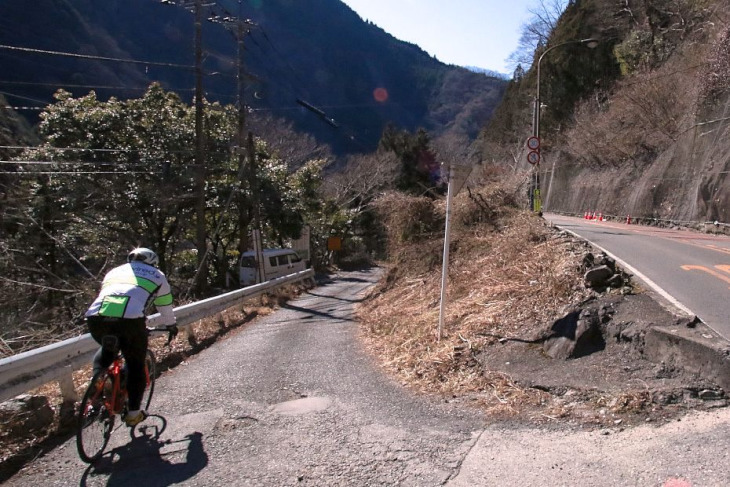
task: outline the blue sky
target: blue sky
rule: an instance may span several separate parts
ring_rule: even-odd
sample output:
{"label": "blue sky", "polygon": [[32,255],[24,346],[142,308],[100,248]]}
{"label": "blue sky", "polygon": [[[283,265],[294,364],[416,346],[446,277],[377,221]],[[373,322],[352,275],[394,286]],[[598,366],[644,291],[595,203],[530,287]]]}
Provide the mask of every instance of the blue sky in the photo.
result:
{"label": "blue sky", "polygon": [[530,18],[528,7],[535,6],[536,0],[341,0],[365,20],[369,20],[397,38],[415,44],[444,63],[484,68],[511,75],[512,71],[505,59],[517,48],[522,24]]}

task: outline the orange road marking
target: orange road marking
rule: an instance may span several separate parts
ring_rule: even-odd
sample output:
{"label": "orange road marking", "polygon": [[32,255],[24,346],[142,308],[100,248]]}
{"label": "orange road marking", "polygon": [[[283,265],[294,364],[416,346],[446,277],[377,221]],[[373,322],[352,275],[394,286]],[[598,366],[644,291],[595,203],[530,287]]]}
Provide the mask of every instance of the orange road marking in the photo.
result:
{"label": "orange road marking", "polygon": [[730,274],[730,265],[718,265],[714,267],[718,268],[720,270]]}
{"label": "orange road marking", "polygon": [[[730,278],[703,266],[691,265],[682,265],[681,268],[688,271],[693,270],[699,270],[707,273],[730,284]],[[730,268],[730,266],[716,266],[727,272]],[[728,269],[724,268],[727,267]]]}

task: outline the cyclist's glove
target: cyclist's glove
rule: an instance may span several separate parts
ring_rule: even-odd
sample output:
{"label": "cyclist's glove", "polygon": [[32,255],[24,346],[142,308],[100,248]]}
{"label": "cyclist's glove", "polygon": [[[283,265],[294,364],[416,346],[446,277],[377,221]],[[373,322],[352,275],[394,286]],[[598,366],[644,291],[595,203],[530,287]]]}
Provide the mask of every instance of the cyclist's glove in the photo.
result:
{"label": "cyclist's glove", "polygon": [[168,334],[168,339],[166,343],[166,345],[170,345],[171,341],[176,337],[179,331],[177,325],[169,325],[165,328],[167,328]]}

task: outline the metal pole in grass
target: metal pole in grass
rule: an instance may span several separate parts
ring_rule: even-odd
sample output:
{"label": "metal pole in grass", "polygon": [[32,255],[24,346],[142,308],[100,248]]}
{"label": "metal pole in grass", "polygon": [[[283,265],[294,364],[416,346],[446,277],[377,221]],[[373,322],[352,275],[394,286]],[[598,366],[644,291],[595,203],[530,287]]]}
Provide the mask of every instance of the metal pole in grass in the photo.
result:
{"label": "metal pole in grass", "polygon": [[451,223],[451,209],[453,197],[460,191],[472,169],[470,166],[448,164],[448,184],[446,208],[446,217],[443,257],[441,291],[440,300],[440,308],[437,339],[440,343],[442,336],[445,312],[447,280],[448,276],[449,254]]}
{"label": "metal pole in grass", "polygon": [[451,209],[451,205],[453,197],[452,192],[452,184],[453,166],[450,165],[448,171],[448,187],[447,194],[445,231],[443,257],[441,290],[440,299],[440,307],[437,340],[441,342],[444,319],[446,298],[446,294],[448,271],[449,256],[450,236],[451,225],[450,221]]}

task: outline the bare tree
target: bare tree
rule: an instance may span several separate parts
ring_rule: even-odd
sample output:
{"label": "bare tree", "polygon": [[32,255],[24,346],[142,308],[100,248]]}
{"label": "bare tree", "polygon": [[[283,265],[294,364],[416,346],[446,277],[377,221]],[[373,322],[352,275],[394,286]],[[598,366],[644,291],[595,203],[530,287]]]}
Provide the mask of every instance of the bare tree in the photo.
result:
{"label": "bare tree", "polygon": [[249,119],[250,129],[267,142],[268,147],[281,159],[285,161],[291,171],[297,170],[310,160],[319,159],[333,159],[328,146],[321,144],[312,136],[298,131],[294,128],[292,123],[272,116],[256,114]]}
{"label": "bare tree", "polygon": [[351,156],[343,170],[339,171],[328,178],[325,183],[325,191],[339,206],[359,210],[366,206],[385,189],[392,188],[395,182],[400,164],[400,159],[391,151],[379,151],[372,154]]}
{"label": "bare tree", "polygon": [[476,165],[479,161],[479,153],[477,148],[472,144],[467,136],[462,134],[446,133],[433,140],[431,144],[438,159],[442,163],[446,164],[469,165]]}
{"label": "bare tree", "polygon": [[566,7],[572,4],[574,0],[536,0],[536,5],[528,9],[530,16],[529,20],[522,25],[522,32],[516,50],[508,57],[507,61],[514,67],[518,65],[530,66],[532,64],[535,51],[540,46],[546,44],[548,39],[556,27],[559,19]]}

